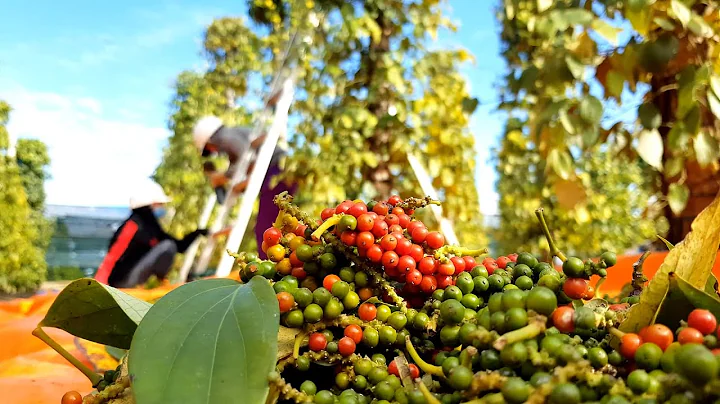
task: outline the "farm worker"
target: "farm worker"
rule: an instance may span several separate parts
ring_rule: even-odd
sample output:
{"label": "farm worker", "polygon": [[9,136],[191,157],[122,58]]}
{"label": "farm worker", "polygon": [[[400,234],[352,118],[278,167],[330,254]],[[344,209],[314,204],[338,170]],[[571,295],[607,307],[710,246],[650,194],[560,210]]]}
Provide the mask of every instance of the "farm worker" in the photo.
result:
{"label": "farm worker", "polygon": [[[225,185],[232,179],[236,172],[242,156],[246,151],[259,149],[266,137],[266,132],[252,139],[252,128],[246,127],[226,127],[221,119],[215,116],[206,116],[197,121],[193,131],[193,139],[195,145],[204,158],[213,154],[224,155],[228,157],[230,164],[225,173],[218,173],[212,164],[204,164],[204,172],[209,178],[212,186],[215,190],[219,201],[223,201],[225,194]],[[261,248],[263,232],[272,226],[280,211],[273,201],[274,196],[285,191],[293,195],[296,189],[296,184],[288,184],[281,181],[273,187],[272,178],[281,173],[280,161],[286,154],[286,147],[279,142],[275,150],[259,194],[259,209],[255,226],[255,232],[259,256],[263,259],[267,258]],[[247,186],[247,179],[233,187],[232,192],[236,193],[243,192]],[[270,101],[272,107],[277,100],[277,96]],[[252,161],[248,170],[252,170]]]}
{"label": "farm worker", "polygon": [[95,276],[96,281],[118,288],[131,288],[146,282],[152,274],[163,280],[170,270],[177,253],[183,253],[199,235],[207,235],[207,230],[197,229],[178,241],[163,230],[158,221],[166,213],[166,205],[170,200],[160,185],[148,179],[145,183],[139,184],[130,200],[131,215],[117,230],[111,239],[107,253]]}

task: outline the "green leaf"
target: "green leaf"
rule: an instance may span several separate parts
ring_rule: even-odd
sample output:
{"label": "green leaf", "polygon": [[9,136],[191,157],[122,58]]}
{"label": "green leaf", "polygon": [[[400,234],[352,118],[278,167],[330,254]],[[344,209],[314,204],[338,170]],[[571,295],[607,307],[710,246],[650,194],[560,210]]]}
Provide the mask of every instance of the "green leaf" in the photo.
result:
{"label": "green leaf", "polygon": [[113,347],[111,346],[105,346],[105,349],[107,353],[115,359],[119,361],[120,360],[127,354],[127,350]]}
{"label": "green leaf", "polygon": [[685,130],[694,135],[700,130],[701,117],[700,116],[700,108],[696,105],[691,108],[686,115],[683,120]]}
{"label": "green leaf", "polygon": [[662,170],[663,142],[660,133],[655,129],[651,130],[644,130],[640,133],[639,142],[636,149],[641,158],[651,166],[658,170]]}
{"label": "green leaf", "polygon": [[479,104],[479,102],[477,98],[469,97],[467,97],[462,100],[462,108],[464,112],[468,114],[472,114],[476,109]]}
{"label": "green leaf", "polygon": [[710,38],[714,35],[714,31],[700,15],[693,14],[691,19],[687,26],[687,28],[699,37]]}
{"label": "green leaf", "polygon": [[697,136],[693,142],[695,153],[698,163],[702,166],[706,166],[717,160],[720,155],[720,146],[717,139],[713,137],[706,131],[701,131]]}
{"label": "green leaf", "polygon": [[674,214],[678,215],[685,209],[690,195],[690,191],[686,185],[677,183],[673,183],[669,185],[668,195],[667,196],[669,205]]}
{"label": "green leaf", "polygon": [[569,134],[574,135],[576,132],[574,123],[570,115],[568,115],[567,110],[563,109],[561,109],[558,114],[560,122],[562,126]]}
{"label": "green leaf", "polygon": [[571,55],[566,55],[565,60],[567,66],[574,78],[578,79],[582,79],[585,71],[585,65],[578,61],[575,57]]}
{"label": "green leaf", "polygon": [[681,173],[684,168],[684,158],[681,156],[676,156],[666,161],[664,168],[664,173],[666,178],[671,178]]}
{"label": "green leaf", "polygon": [[203,404],[241,401],[250,404],[263,404],[268,394],[268,374],[274,370],[278,352],[279,310],[274,291],[267,279],[255,276],[246,285],[227,279],[213,279],[191,282],[171,291],[154,305],[138,328],[129,355],[129,372],[133,380],[133,391],[138,404],[168,403]]}
{"label": "green leaf", "polygon": [[659,235],[656,235],[656,237],[660,239],[665,244],[669,251],[670,250],[674,249],[675,246],[667,240]]}
{"label": "green leaf", "polygon": [[720,297],[718,290],[718,281],[716,277],[711,273],[709,277],[705,286],[704,291],[708,294],[712,296],[717,296],[719,299]]}
{"label": "green leaf", "polygon": [[707,94],[708,103],[711,111],[718,118],[720,118],[720,101],[717,97],[713,92],[708,91]]}
{"label": "green leaf", "polygon": [[573,160],[571,155],[566,151],[558,149],[552,149],[548,156],[548,164],[562,179],[566,180],[570,178],[572,173],[573,167]]}
{"label": "green leaf", "polygon": [[602,37],[612,44],[616,46],[618,42],[617,39],[618,34],[621,32],[621,29],[613,26],[604,20],[600,18],[594,18],[590,27],[594,30]]}
{"label": "green leaf", "polygon": [[709,79],[710,86],[713,92],[717,97],[720,93],[720,77],[716,75],[712,75]]}
{"label": "green leaf", "polygon": [[75,280],[64,288],[57,297],[41,322],[38,326],[59,328],[75,336],[91,341],[123,349],[129,349],[131,341],[138,325],[152,305],[112,287],[100,283],[93,279],[86,279]]}
{"label": "green leaf", "polygon": [[602,104],[596,97],[592,96],[585,96],[580,103],[580,115],[583,119],[589,123],[594,124],[598,124],[602,118],[603,112],[603,108]]}
{"label": "green leaf", "polygon": [[641,125],[646,129],[651,130],[659,128],[662,122],[662,117],[658,108],[651,102],[641,104],[638,108],[638,115]]}
{"label": "green leaf", "polygon": [[673,22],[663,17],[654,17],[653,21],[664,30],[669,31],[673,31],[675,28]]}
{"label": "green leaf", "polygon": [[668,295],[660,308],[656,317],[655,322],[669,325],[675,328],[679,326],[681,320],[686,320],[688,315],[694,310],[698,308],[708,310],[716,316],[720,316],[720,298],[715,294],[711,295],[705,291],[690,284],[684,280],[675,273],[672,272],[668,274],[669,284]]}
{"label": "green leaf", "polygon": [[553,4],[553,0],[537,0],[537,4],[538,12],[542,13],[544,11],[550,8]]}
{"label": "green leaf", "polygon": [[684,128],[683,122],[676,121],[674,125],[671,129],[668,135],[668,145],[670,149],[675,150],[684,150],[687,146],[690,137],[688,133]]}
{"label": "green leaf", "polygon": [[630,308],[626,319],[619,325],[622,332],[637,332],[643,327],[650,324],[656,316],[669,288],[669,273],[674,272],[694,287],[699,288],[705,287],[707,279],[712,272],[718,246],[720,242],[720,195],[696,217],[692,224],[690,233],[670,251],[661,265],[641,294],[639,303]]}
{"label": "green leaf", "polygon": [[623,75],[612,69],[607,76],[607,89],[610,96],[613,96],[619,99],[623,90],[625,82],[625,79]]}
{"label": "green leaf", "polygon": [[589,11],[582,8],[569,8],[571,9],[558,10],[560,17],[567,25],[567,27],[572,27],[576,25],[586,26],[592,23],[593,19],[593,14]]}
{"label": "green leaf", "polygon": [[691,18],[692,14],[691,10],[684,4],[678,0],[671,0],[671,9],[674,15],[681,23],[685,28],[689,22]]}

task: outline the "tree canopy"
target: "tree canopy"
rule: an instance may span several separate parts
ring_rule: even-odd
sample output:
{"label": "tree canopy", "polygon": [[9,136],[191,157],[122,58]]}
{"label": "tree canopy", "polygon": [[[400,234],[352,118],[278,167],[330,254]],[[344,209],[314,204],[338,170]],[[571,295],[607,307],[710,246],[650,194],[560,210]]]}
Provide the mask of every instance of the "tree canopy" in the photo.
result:
{"label": "tree canopy", "polygon": [[[266,94],[273,75],[278,70],[287,41],[297,29],[299,40],[295,50],[303,56],[288,63],[297,73],[296,99],[291,108],[288,143],[291,154],[284,163],[286,178],[298,183],[300,190],[296,201],[306,207],[318,209],[346,199],[384,197],[397,193],[403,196],[423,195],[407,161],[407,153],[413,150],[426,167],[443,200],[444,213],[456,223],[461,243],[482,246],[487,242],[480,232],[482,221],[474,178],[474,141],[467,125],[478,102],[469,96],[465,80],[457,69],[472,58],[465,50],[433,50],[430,45],[440,29],[456,29],[441,11],[442,2],[435,0],[414,1],[376,0],[361,2],[343,2],[326,0],[320,2],[250,1],[250,18],[219,18],[205,32],[204,47],[210,66],[206,73],[196,76],[196,85],[189,88],[185,97],[198,99],[187,106],[212,105],[204,110],[234,118],[240,123],[252,123],[243,109],[237,112],[234,100],[240,104],[258,94]],[[193,112],[181,117],[176,111],[171,120],[172,137],[158,174],[166,184],[176,180],[180,190],[183,176],[200,184],[203,180],[196,151],[191,150],[189,126],[198,113]],[[193,189],[178,204],[178,214],[195,219],[202,204],[196,201]],[[182,153],[195,154],[187,158],[193,167],[170,166],[169,161],[180,157]]]}
{"label": "tree canopy", "polygon": [[46,276],[46,266],[44,254],[39,237],[38,229],[31,225],[33,218],[33,213],[23,186],[23,182],[18,165],[14,157],[6,155],[9,142],[6,126],[11,108],[7,103],[0,101],[0,213],[0,270],[0,291],[9,293],[31,291],[37,289]]}
{"label": "tree canopy", "polygon": [[54,225],[53,221],[45,217],[44,213],[46,196],[44,188],[45,181],[49,176],[46,170],[50,163],[50,159],[47,151],[47,147],[42,141],[35,139],[19,139],[16,146],[16,158],[24,189],[27,196],[28,204],[31,210],[32,224],[38,231],[37,245],[45,252],[49,245],[54,229]]}
{"label": "tree canopy", "polygon": [[[608,194],[618,183],[599,184],[584,180],[587,167],[588,153],[600,151],[616,157],[614,165],[634,169],[637,164],[650,166],[653,170],[642,175],[654,177],[659,181],[630,181],[636,187],[650,186],[644,192],[661,195],[654,207],[638,199],[632,209],[646,211],[644,218],[652,219],[652,213],[662,209],[670,227],[669,240],[678,242],[689,229],[689,220],[711,201],[717,191],[719,147],[716,120],[720,113],[720,67],[716,33],[720,23],[717,7],[699,1],[611,0],[597,1],[557,0],[504,0],[498,12],[502,27],[503,55],[508,67],[501,96],[501,107],[522,120],[521,133],[526,138],[525,149],[537,154],[545,184],[566,184],[566,192],[558,196],[578,201],[571,210],[559,214],[575,215],[592,204],[592,194]],[[516,131],[508,130],[502,145],[506,148],[513,142],[508,139]],[[509,227],[515,216],[505,216],[504,229]],[[636,113],[637,119],[627,120],[627,111]],[[538,187],[533,197],[541,197],[542,187]],[[503,152],[507,159],[511,153],[508,149]],[[501,184],[500,189],[513,188]],[[666,227],[661,220],[658,228]]]}

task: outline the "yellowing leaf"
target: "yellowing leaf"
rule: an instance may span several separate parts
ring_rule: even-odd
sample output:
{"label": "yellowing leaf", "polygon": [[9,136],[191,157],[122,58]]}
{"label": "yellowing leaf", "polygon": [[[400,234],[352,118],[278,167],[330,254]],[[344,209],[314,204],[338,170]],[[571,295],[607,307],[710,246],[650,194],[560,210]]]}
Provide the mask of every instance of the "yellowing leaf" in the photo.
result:
{"label": "yellowing leaf", "polygon": [[692,15],[690,9],[684,4],[678,0],[671,0],[671,9],[675,17],[680,21],[683,26],[687,26],[687,25],[690,20]]}
{"label": "yellowing leaf", "polygon": [[622,332],[637,332],[643,327],[652,322],[668,290],[669,284],[668,273],[673,272],[693,286],[701,289],[705,287],[708,278],[711,274],[720,241],[720,193],[714,201],[698,215],[692,224],[690,233],[669,252],[659,269],[647,285],[640,297],[639,303],[630,308],[626,320],[619,325]]}
{"label": "yellowing leaf", "polygon": [[686,185],[677,183],[673,183],[669,185],[668,196],[668,203],[672,211],[678,216],[685,208],[690,195],[690,192]]}
{"label": "yellowing leaf", "polygon": [[537,0],[537,4],[538,12],[542,12],[546,10],[552,6],[553,2],[553,0]]}
{"label": "yellowing leaf", "polygon": [[652,21],[651,16],[650,10],[648,8],[644,8],[636,11],[631,10],[627,10],[625,16],[630,22],[632,26],[639,34],[644,36],[647,35],[650,26]]}
{"label": "yellowing leaf", "polygon": [[578,179],[574,180],[562,180],[556,181],[553,185],[553,190],[558,200],[559,205],[563,208],[569,210],[573,209],[579,203],[585,200],[587,196],[585,189]]}
{"label": "yellowing leaf", "polygon": [[663,141],[659,132],[655,129],[651,130],[645,130],[641,132],[637,149],[638,153],[642,159],[650,165],[658,170],[662,170]]}
{"label": "yellowing leaf", "polygon": [[289,357],[293,352],[296,337],[300,331],[299,329],[289,328],[280,325],[278,336],[278,344],[277,359],[278,361],[285,358]]}
{"label": "yellowing leaf", "polygon": [[604,20],[600,18],[595,18],[591,24],[591,28],[595,31],[601,36],[613,45],[617,45],[617,37],[621,29],[618,28],[611,25]]}

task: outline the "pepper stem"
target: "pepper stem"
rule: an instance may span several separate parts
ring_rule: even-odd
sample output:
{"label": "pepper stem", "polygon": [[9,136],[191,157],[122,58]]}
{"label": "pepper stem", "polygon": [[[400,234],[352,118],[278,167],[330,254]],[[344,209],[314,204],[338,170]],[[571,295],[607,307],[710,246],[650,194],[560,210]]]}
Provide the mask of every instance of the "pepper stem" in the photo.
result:
{"label": "pepper stem", "polygon": [[604,278],[600,278],[597,283],[595,287],[595,291],[594,298],[601,298],[600,289],[600,288],[607,278],[606,277]]}
{"label": "pepper stem", "polygon": [[97,386],[99,382],[103,380],[103,376],[95,372],[81,362],[50,337],[49,335],[44,332],[41,327],[37,327],[32,331],[32,335],[38,338],[53,349],[85,375],[90,380],[93,387]]}
{"label": "pepper stem", "polygon": [[425,373],[437,376],[444,377],[443,369],[440,366],[432,365],[424,361],[419,355],[412,344],[409,336],[406,336],[406,344],[405,342],[407,352],[419,368]]}
{"label": "pepper stem", "polygon": [[507,345],[533,338],[545,331],[546,327],[545,325],[547,320],[545,316],[538,315],[533,317],[530,323],[524,327],[504,334],[494,342],[493,347],[494,348],[499,351],[503,349]]}
{"label": "pepper stem", "polygon": [[625,334],[625,333],[616,328],[611,326],[607,329],[610,334],[615,337],[619,339],[621,339]]}
{"label": "pepper stem", "polygon": [[471,249],[458,246],[446,245],[436,250],[435,254],[435,258],[439,259],[445,255],[450,254],[457,256],[465,256],[476,257],[488,254],[489,250],[487,248],[475,249]]}
{"label": "pepper stem", "polygon": [[419,382],[418,385],[419,390],[420,390],[424,397],[427,404],[442,404],[441,402],[434,397],[427,387],[423,382]]}
{"label": "pepper stem", "polygon": [[540,223],[541,227],[549,245],[551,255],[558,257],[564,263],[567,259],[565,255],[558,249],[550,233],[550,231],[545,219],[544,214],[543,208],[538,208],[535,212],[536,216]]}
{"label": "pepper stem", "polygon": [[323,234],[333,226],[337,225],[344,214],[343,213],[334,215],[326,220],[315,230],[312,232],[311,236],[313,240],[318,241]]}
{"label": "pepper stem", "polygon": [[296,335],[294,343],[293,352],[293,358],[297,359],[299,356],[299,351],[301,347],[303,341],[306,336],[306,334],[303,330]]}
{"label": "pepper stem", "polygon": [[274,228],[280,229],[283,227],[284,219],[286,213],[282,210],[280,210],[273,225]]}

